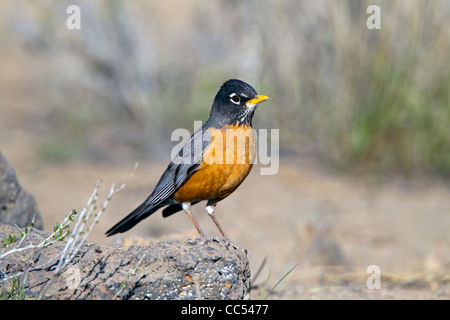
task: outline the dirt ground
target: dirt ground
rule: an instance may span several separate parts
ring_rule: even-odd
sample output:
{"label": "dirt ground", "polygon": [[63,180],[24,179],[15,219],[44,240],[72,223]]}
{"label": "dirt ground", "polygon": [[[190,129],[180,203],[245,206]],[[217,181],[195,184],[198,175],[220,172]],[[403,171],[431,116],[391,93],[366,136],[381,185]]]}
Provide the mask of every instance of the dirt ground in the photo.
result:
{"label": "dirt ground", "polygon": [[[307,157],[291,157],[281,159],[279,173],[272,176],[261,176],[257,165],[248,178],[234,194],[219,204],[216,214],[231,239],[241,247],[248,250],[255,288],[251,298],[257,299],[270,272],[267,288],[271,288],[294,266],[294,270],[283,280],[271,295],[270,299],[450,299],[450,258],[449,251],[450,201],[448,185],[436,180],[403,180],[396,177],[382,183],[369,183],[359,178],[334,174]],[[133,166],[109,166],[74,162],[62,165],[37,165],[23,156],[23,149],[7,143],[1,150],[18,173],[20,183],[37,199],[47,231],[73,209],[82,210],[98,178],[102,180],[99,197],[100,204],[105,200],[110,186],[113,182],[119,185],[128,179]],[[166,166],[163,162],[140,164],[125,188],[114,196],[88,240],[101,243],[114,242],[124,244],[146,243],[163,239],[198,236],[185,214],[180,213],[165,219],[158,212],[122,236],[106,238],[103,233],[147,197]],[[200,203],[192,211],[208,235],[219,236],[218,232]],[[371,273],[366,272],[369,265],[378,265],[381,272],[381,289],[367,289],[366,282]]]}

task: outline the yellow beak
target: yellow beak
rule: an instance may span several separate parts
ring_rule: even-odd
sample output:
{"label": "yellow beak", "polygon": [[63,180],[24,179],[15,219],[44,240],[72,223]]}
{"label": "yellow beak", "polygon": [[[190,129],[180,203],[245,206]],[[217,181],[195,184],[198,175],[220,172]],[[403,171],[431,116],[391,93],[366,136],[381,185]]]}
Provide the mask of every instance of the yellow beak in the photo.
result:
{"label": "yellow beak", "polygon": [[266,101],[270,99],[268,96],[264,95],[256,95],[255,98],[252,99],[246,102],[246,106],[249,107],[253,106],[259,103]]}

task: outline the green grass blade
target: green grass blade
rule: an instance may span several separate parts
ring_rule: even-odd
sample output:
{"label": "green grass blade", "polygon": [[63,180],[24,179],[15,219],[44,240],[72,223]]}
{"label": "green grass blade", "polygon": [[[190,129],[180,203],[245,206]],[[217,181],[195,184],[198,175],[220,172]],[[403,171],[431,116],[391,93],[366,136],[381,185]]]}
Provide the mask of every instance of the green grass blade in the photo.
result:
{"label": "green grass blade", "polygon": [[[285,275],[281,278],[269,292],[265,298],[263,299],[266,300],[269,296],[282,281],[291,273],[296,266],[295,264]],[[263,290],[264,293],[264,290],[266,286],[265,286]],[[269,271],[269,275],[270,277],[270,273]],[[261,296],[262,298],[262,294],[263,294],[262,292]],[[268,282],[268,279],[267,280]],[[266,283],[267,285],[267,282]]]}
{"label": "green grass blade", "polygon": [[262,300],[263,298],[264,293],[268,282],[270,277],[271,271],[272,270],[269,270],[269,274],[268,275],[262,291],[260,296],[259,300]]}

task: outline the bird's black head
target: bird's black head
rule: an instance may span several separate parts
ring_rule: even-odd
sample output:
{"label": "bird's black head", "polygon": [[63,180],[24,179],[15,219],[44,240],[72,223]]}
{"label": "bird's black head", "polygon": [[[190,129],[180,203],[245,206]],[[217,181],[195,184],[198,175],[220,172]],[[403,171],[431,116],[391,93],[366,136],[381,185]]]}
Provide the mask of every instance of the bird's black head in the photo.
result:
{"label": "bird's black head", "polygon": [[268,100],[269,97],[262,95],[258,95],[254,88],[241,80],[232,79],[225,82],[220,89],[215,98],[211,110],[210,119],[211,125],[218,127],[225,125],[252,125],[252,118],[258,103]]}

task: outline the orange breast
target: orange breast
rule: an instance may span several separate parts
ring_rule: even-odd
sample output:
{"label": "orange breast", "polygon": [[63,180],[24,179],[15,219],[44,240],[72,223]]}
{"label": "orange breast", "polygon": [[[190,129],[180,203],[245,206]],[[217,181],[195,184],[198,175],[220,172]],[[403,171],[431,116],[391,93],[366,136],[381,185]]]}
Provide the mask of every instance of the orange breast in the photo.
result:
{"label": "orange breast", "polygon": [[248,126],[227,126],[222,129],[210,129],[209,132],[212,138],[210,146],[205,150],[200,168],[191,177],[174,195],[174,200],[181,202],[191,202],[197,200],[206,200],[215,199],[220,200],[228,196],[240,185],[250,172],[256,155],[256,135],[254,129]]}

